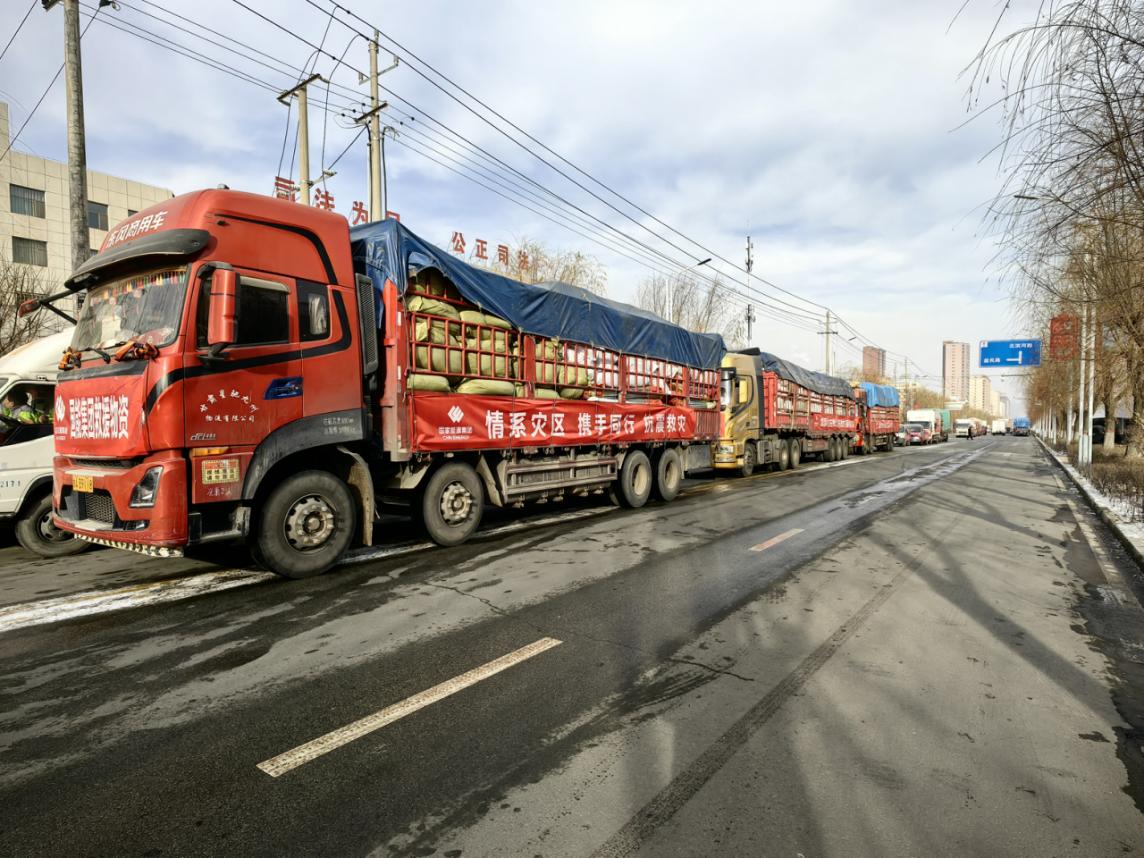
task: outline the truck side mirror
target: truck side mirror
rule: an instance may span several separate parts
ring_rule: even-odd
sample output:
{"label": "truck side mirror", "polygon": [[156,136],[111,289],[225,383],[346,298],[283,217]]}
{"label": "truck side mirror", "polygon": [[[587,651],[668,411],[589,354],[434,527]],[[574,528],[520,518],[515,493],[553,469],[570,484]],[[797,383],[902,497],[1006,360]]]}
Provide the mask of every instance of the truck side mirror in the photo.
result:
{"label": "truck side mirror", "polygon": [[736,374],[734,368],[728,367],[724,367],[720,369],[720,404],[723,409],[730,407],[733,401],[733,393]]}
{"label": "truck side mirror", "polygon": [[211,274],[210,289],[210,298],[207,339],[213,353],[218,354],[225,347],[233,344],[237,339],[237,275],[233,269],[216,268]]}
{"label": "truck side mirror", "polygon": [[17,318],[23,318],[37,311],[40,307],[40,300],[35,298],[22,301],[17,309]]}

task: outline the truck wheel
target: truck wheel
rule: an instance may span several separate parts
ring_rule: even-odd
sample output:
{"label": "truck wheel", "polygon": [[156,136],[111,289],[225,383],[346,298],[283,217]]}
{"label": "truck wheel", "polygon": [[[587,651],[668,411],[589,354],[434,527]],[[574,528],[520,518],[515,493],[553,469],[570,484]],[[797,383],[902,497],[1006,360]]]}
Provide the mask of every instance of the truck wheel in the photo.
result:
{"label": "truck wheel", "polygon": [[788,444],[784,441],[780,440],[778,446],[778,452],[777,471],[787,471],[790,467],[790,449]]}
{"label": "truck wheel", "polygon": [[743,463],[740,470],[740,476],[747,477],[752,475],[757,464],[757,453],[755,443],[749,442],[745,444],[744,450]]}
{"label": "truck wheel", "polygon": [[862,447],[861,451],[863,455],[871,455],[875,450],[873,443],[873,436],[868,435],[864,435],[862,441]]}
{"label": "truck wheel", "polygon": [[840,444],[841,454],[840,458],[844,460],[849,458],[850,452],[850,445],[851,443],[849,437],[838,438]]}
{"label": "truck wheel", "polygon": [[78,554],[90,548],[91,544],[76,538],[71,534],[56,527],[52,520],[52,497],[50,493],[42,496],[30,504],[15,526],[15,535],[20,545],[27,550],[43,557],[53,558]]}
{"label": "truck wheel", "polygon": [[421,520],[430,539],[440,546],[455,546],[465,541],[476,531],[482,517],[484,502],[484,493],[481,481],[472,467],[464,462],[451,462],[442,466],[429,477],[420,496],[419,508]]}
{"label": "truck wheel", "polygon": [[343,481],[326,471],[310,470],[289,476],[272,489],[261,509],[253,550],[256,559],[273,572],[286,578],[299,579],[319,575],[331,568],[348,547],[356,527],[356,507],[349,490]]}
{"label": "truck wheel", "polygon": [[678,450],[674,448],[666,448],[658,455],[656,463],[656,475],[654,489],[656,496],[664,502],[671,502],[678,494],[682,485],[683,471],[682,460]]}
{"label": "truck wheel", "polygon": [[645,505],[650,495],[654,480],[653,472],[647,455],[639,450],[633,450],[628,452],[623,461],[618,478],[618,497],[622,505],[636,510]]}
{"label": "truck wheel", "polygon": [[789,450],[789,456],[790,468],[793,469],[797,468],[801,459],[801,447],[797,439],[792,438],[788,440]]}
{"label": "truck wheel", "polygon": [[832,438],[828,438],[826,448],[822,453],[822,460],[829,463],[835,461],[836,455],[836,449],[835,440]]}

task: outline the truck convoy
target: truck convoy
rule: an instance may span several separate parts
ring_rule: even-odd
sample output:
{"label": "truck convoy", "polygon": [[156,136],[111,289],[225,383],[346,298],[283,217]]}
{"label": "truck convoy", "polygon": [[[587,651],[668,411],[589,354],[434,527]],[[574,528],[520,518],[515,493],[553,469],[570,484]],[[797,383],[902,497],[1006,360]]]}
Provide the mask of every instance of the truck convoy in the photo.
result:
{"label": "truck convoy", "polygon": [[81,552],[90,546],[56,527],[52,520],[52,469],[54,453],[51,420],[53,396],[59,356],[71,341],[72,333],[70,329],[43,338],[15,349],[0,359],[0,400],[18,404],[26,418],[0,414],[0,520],[14,523],[15,536],[24,548],[45,557],[57,557]]}
{"label": "truck convoy", "polygon": [[850,386],[840,379],[808,370],[756,349],[727,353],[723,361],[722,398],[724,405],[724,430],[715,450],[714,465],[716,469],[736,470],[748,475],[760,464],[780,470],[796,467],[804,456],[816,454],[829,461],[847,458],[858,427],[859,407]]}
{"label": "truck convoy", "polygon": [[351,228],[341,215],[225,188],[185,194],[134,215],[109,232],[100,251],[72,274],[59,296],[85,293],[73,340],[62,358],[55,402],[54,523],[84,540],[166,557],[209,542],[245,541],[258,563],[285,577],[306,577],[327,571],[352,544],[370,545],[380,504],[400,502],[439,545],[457,545],[477,530],[483,508],[595,493],[632,508],[676,497],[686,473],[714,468],[750,473],[759,465],[788,469],[810,454],[830,461],[847,457],[852,447],[890,449],[897,426],[896,390],[870,385],[855,392],[842,380],[806,370],[758,350],[728,354],[720,336],[689,332],[650,313],[562,284],[530,286],[465,263],[419,238],[394,219]]}
{"label": "truck convoy", "polygon": [[339,215],[266,197],[220,189],[186,194],[141,212],[111,230],[101,249],[67,280],[67,289],[87,292],[72,344],[62,362],[56,401],[55,509],[57,525],[90,541],[162,555],[218,540],[246,540],[259,563],[290,578],[326,571],[353,542],[371,545],[377,507],[384,498],[400,498],[438,544],[459,544],[477,529],[485,501],[497,506],[608,490],[630,507],[676,496],[685,472],[712,466],[712,449],[720,434],[720,363],[726,350],[720,336],[690,333],[653,315],[565,285],[528,286],[463,263],[389,219],[353,229]]}

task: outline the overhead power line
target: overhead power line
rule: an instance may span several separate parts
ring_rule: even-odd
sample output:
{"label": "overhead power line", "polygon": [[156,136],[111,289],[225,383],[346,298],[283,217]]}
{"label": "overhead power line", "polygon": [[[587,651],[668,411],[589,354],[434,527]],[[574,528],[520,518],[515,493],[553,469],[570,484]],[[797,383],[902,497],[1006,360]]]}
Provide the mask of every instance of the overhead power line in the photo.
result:
{"label": "overhead power line", "polygon": [[[18,130],[12,135],[4,152],[0,154],[0,160],[7,156],[42,104],[64,70],[64,65],[62,62],[51,80]],[[88,29],[97,16],[101,7],[96,6],[80,34],[81,41]]]}
{"label": "overhead power line", "polygon": [[30,7],[23,17],[9,40],[2,51],[0,51],[0,59],[1,61],[21,31],[24,25],[28,19],[31,13],[35,8],[39,0],[32,0]]}

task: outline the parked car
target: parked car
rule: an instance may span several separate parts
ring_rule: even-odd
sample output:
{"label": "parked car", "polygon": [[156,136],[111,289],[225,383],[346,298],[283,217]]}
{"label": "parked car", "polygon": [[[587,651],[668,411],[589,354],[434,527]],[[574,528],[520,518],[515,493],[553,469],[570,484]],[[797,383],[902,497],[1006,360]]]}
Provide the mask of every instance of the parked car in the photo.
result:
{"label": "parked car", "polygon": [[904,428],[906,435],[906,443],[910,445],[920,445],[933,443],[933,433],[929,428],[921,424],[906,424]]}
{"label": "parked car", "polygon": [[899,428],[894,437],[894,442],[895,446],[903,446],[907,444],[907,435],[906,426],[909,424],[902,424]]}

